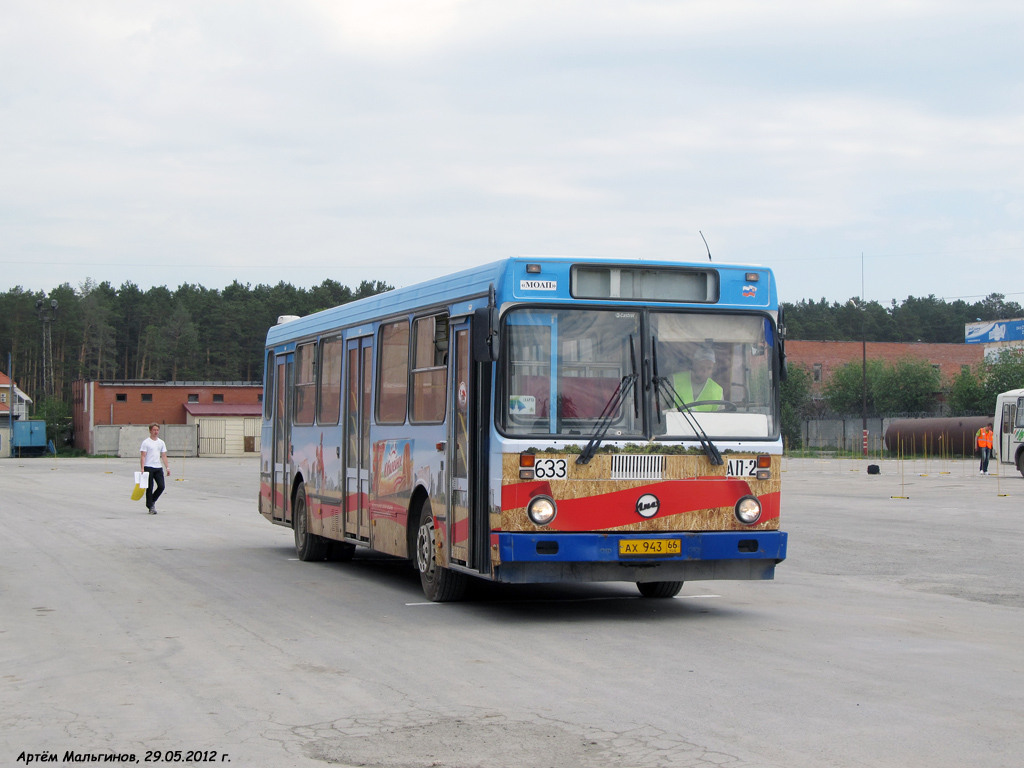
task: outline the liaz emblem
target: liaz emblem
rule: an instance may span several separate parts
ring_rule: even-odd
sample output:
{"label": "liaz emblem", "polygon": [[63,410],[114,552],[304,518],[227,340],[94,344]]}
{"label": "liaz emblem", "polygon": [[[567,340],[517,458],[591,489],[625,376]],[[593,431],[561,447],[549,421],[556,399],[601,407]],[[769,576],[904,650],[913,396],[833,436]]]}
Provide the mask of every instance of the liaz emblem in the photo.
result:
{"label": "liaz emblem", "polygon": [[636,501],[636,511],[641,517],[648,518],[654,517],[658,513],[660,506],[660,502],[658,498],[652,494],[644,494]]}

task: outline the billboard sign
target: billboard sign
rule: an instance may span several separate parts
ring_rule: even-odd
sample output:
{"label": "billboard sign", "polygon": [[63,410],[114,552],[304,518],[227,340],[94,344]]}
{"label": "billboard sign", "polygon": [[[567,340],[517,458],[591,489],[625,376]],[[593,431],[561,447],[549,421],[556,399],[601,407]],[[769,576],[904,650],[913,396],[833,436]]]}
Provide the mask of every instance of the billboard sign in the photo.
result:
{"label": "billboard sign", "polygon": [[1024,319],[1013,319],[996,321],[969,323],[965,325],[965,342],[969,344],[988,344],[1007,341],[1024,341]]}

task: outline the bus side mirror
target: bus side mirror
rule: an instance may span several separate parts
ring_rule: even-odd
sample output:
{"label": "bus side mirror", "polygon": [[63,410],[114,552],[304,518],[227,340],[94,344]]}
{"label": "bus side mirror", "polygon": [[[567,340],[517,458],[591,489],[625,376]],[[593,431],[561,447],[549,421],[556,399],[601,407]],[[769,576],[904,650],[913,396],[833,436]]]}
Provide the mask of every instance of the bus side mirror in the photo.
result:
{"label": "bus side mirror", "polygon": [[779,359],[779,377],[780,381],[786,381],[788,378],[788,367],[785,349],[785,338],[787,334],[787,330],[784,319],[784,310],[780,304],[778,315],[778,324],[777,343]]}
{"label": "bus side mirror", "polygon": [[497,307],[492,306],[475,309],[472,328],[474,361],[479,362],[492,362],[498,360],[499,342],[499,335],[498,330],[499,320]]}

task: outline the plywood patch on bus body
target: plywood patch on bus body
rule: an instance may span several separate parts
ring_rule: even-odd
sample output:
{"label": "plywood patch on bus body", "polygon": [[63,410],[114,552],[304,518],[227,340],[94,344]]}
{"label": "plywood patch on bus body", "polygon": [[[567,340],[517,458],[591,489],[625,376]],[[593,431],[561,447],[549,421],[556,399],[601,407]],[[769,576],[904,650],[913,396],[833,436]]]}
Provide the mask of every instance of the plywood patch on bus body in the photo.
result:
{"label": "plywood patch on bus body", "polygon": [[372,522],[372,544],[374,550],[399,557],[406,557],[405,526],[394,519],[382,518],[374,518]]}
{"label": "plywood patch on bus body", "polygon": [[368,513],[371,529],[372,549],[388,554],[402,557],[406,557],[406,526],[411,495],[406,490],[386,496],[372,497],[368,504]]}
{"label": "plywood patch on bus body", "polygon": [[272,521],[273,495],[272,476],[268,473],[261,473],[259,501],[259,513],[268,520]]}
{"label": "plywood patch on bus body", "polygon": [[314,495],[307,486],[307,493],[311,515],[310,526],[311,533],[329,538],[335,538],[337,525],[335,521],[341,513],[342,493],[331,491]]}
{"label": "plywood patch on bus body", "polygon": [[[712,466],[705,455],[665,455],[661,479],[611,480],[611,454],[597,455],[588,465],[577,465],[573,454],[560,455],[542,454],[545,459],[564,460],[564,464],[553,465],[557,475],[564,467],[566,479],[520,480],[519,454],[508,454],[503,457],[502,513],[499,527],[491,529],[516,532],[563,531],[727,531],[778,530],[781,458],[774,455],[771,460],[771,479],[763,480],[747,477],[726,477],[727,466]],[[527,519],[526,504],[536,494],[550,495],[559,506],[559,515],[550,526],[540,528]],[[745,495],[757,496],[764,508],[761,522],[753,526],[742,525],[734,516],[734,504]],[[729,459],[755,459],[757,454],[726,454]]]}

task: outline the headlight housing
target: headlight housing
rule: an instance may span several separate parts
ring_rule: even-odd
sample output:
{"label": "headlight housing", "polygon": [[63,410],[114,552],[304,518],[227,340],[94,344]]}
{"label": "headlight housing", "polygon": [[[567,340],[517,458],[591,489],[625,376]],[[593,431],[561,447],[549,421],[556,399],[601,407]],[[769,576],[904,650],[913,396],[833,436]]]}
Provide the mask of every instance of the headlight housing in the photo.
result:
{"label": "headlight housing", "polygon": [[762,510],[760,502],[756,497],[748,495],[741,498],[735,505],[735,515],[738,521],[745,525],[753,525],[759,520]]}
{"label": "headlight housing", "polygon": [[531,499],[527,507],[527,512],[528,516],[533,523],[539,526],[545,526],[549,524],[554,520],[557,513],[557,507],[553,499],[544,495],[538,495]]}

